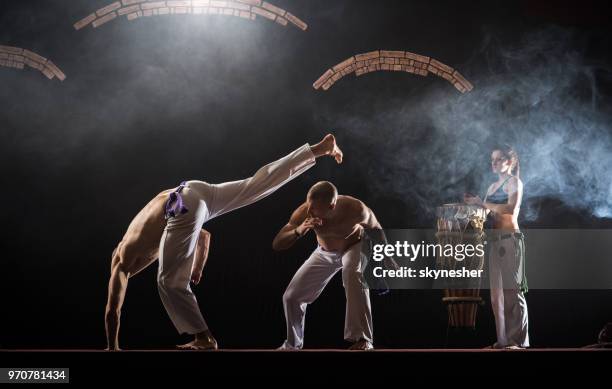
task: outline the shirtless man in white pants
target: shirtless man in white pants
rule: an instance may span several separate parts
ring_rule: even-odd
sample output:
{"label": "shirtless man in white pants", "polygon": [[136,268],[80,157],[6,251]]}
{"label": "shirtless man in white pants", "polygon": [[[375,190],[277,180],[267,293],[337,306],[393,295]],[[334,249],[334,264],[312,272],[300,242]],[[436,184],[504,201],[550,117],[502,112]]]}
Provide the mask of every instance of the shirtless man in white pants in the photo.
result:
{"label": "shirtless man in white pants", "polygon": [[[140,211],[132,221],[122,239],[113,252],[111,264],[111,273],[108,290],[108,297],[105,315],[105,325],[107,341],[107,351],[119,351],[119,334],[121,310],[124,302],[129,279],[146,268],[159,258],[159,245],[166,223],[164,216],[164,206],[172,190],[167,190],[157,195]],[[202,229],[198,240],[191,280],[195,285],[199,283],[208,256],[210,240],[210,233]]]}
{"label": "shirtless man in white pants", "polygon": [[310,189],[305,202],[294,211],[289,221],[279,232],[273,242],[273,250],[284,250],[289,248],[309,231],[314,230],[317,236],[318,246],[296,273],[285,291],[283,298],[287,330],[287,339],[279,349],[284,350],[294,350],[303,348],[305,314],[307,305],[315,301],[331,279],[338,271],[342,270],[342,278],[347,300],[346,307],[344,338],[353,343],[350,349],[357,350],[368,350],[373,348],[373,332],[369,290],[365,288],[362,281],[361,240],[364,228],[373,229],[383,229],[373,213],[362,201],[349,196],[339,195],[334,185],[329,182],[319,182]]}
{"label": "shirtless man in white pants", "polygon": [[[201,230],[204,223],[221,215],[263,199],[314,165],[316,158],[327,155],[335,158],[337,163],[342,163],[343,154],[330,133],[318,144],[311,146],[306,144],[286,156],[259,169],[252,177],[242,180],[218,184],[211,184],[201,181],[186,181],[174,189],[159,194],[166,201],[163,210],[166,222],[159,244],[158,290],[163,304],[178,332],[194,335],[194,341],[178,347],[184,349],[217,349],[217,344],[201,314],[194,294],[190,286],[198,262],[194,263],[197,252],[196,248],[202,234]],[[202,243],[200,261],[206,257],[204,250],[205,243]],[[151,226],[155,231],[157,226]]]}

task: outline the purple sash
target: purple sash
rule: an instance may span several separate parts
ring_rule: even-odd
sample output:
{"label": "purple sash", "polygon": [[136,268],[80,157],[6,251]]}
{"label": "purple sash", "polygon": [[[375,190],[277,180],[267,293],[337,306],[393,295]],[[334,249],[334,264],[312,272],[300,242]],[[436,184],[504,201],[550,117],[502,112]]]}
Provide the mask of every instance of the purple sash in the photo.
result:
{"label": "purple sash", "polygon": [[188,209],[184,206],[182,197],[180,193],[185,186],[186,182],[187,181],[183,181],[180,185],[175,191],[171,193],[166,203],[165,208],[165,218],[166,220],[170,218],[176,217],[177,214],[184,214],[188,212]]}

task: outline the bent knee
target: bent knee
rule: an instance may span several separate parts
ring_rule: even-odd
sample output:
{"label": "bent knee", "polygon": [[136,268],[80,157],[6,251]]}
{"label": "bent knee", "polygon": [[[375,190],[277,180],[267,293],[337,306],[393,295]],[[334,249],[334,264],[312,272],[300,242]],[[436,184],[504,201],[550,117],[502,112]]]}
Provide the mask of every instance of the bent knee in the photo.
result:
{"label": "bent knee", "polygon": [[288,289],[284,292],[283,297],[283,302],[285,305],[290,304],[300,304],[305,302],[303,298],[300,297],[298,293],[296,293],[296,291],[292,289]]}
{"label": "bent knee", "polygon": [[290,290],[286,290],[283,295],[282,298],[284,303],[290,302],[295,300],[294,295]]}
{"label": "bent knee", "polygon": [[105,312],[105,320],[108,322],[113,322],[118,320],[121,314],[121,308],[122,307],[117,304],[107,304]]}
{"label": "bent knee", "polygon": [[189,285],[188,281],[177,280],[170,278],[164,276],[158,275],[157,282],[158,288],[167,292],[172,292],[183,291],[187,289]]}

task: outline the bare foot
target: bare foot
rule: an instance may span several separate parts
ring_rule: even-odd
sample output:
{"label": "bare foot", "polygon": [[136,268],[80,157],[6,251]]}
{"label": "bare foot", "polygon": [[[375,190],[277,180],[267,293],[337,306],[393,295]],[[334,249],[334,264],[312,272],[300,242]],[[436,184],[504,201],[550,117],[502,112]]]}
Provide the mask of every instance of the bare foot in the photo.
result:
{"label": "bare foot", "polygon": [[183,345],[178,345],[177,348],[183,350],[217,350],[218,346],[216,340],[211,337],[203,337],[201,338],[197,338],[191,342]]}
{"label": "bare foot", "polygon": [[369,350],[373,350],[374,348],[372,343],[364,339],[361,339],[349,347],[349,350],[361,350],[365,351]]}
{"label": "bare foot", "polygon": [[177,349],[184,350],[191,350],[192,348],[192,346],[195,342],[195,340],[188,343],[181,345],[176,345]]}
{"label": "bare foot", "polygon": [[104,349],[106,350],[105,351],[121,351],[123,350],[118,347],[116,347],[112,348],[108,347]]}
{"label": "bare foot", "polygon": [[342,163],[343,159],[343,152],[338,146],[335,137],[331,134],[329,134],[324,137],[322,141],[315,145],[311,147],[311,149],[317,158],[318,156],[328,155],[334,158],[338,164]]}

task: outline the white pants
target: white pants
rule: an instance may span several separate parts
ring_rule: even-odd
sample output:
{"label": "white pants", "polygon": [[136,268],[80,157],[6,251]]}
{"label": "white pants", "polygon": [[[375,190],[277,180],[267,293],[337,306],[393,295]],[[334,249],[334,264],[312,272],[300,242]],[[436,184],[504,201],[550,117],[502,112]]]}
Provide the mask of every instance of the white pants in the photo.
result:
{"label": "white pants", "polygon": [[490,290],[492,307],[494,314],[496,326],[497,340],[495,347],[517,346],[522,347],[529,347],[527,303],[524,294],[520,288],[524,274],[523,268],[524,264],[524,253],[521,252],[522,248],[517,245],[521,244],[517,238],[512,237],[491,242],[489,259],[490,273]]}
{"label": "white pants", "polygon": [[287,330],[287,338],[281,348],[288,349],[299,349],[303,347],[306,306],[315,301],[331,279],[338,271],[342,269],[342,278],[346,296],[346,305],[344,338],[352,342],[362,339],[373,342],[373,331],[371,309],[369,295],[369,290],[365,288],[362,282],[361,253],[360,243],[356,243],[347,252],[330,252],[318,247],[298,270],[285,291],[283,298]]}
{"label": "white pants", "polygon": [[196,298],[190,287],[190,280],[194,259],[195,249],[201,228],[206,221],[231,211],[251,204],[266,197],[294,178],[304,172],[315,164],[315,157],[307,143],[288,155],[259,169],[252,178],[215,185],[200,181],[188,181],[180,193],[189,212],[169,218],[161,239],[159,253],[158,290],[164,306],[179,333],[197,334],[208,329],[207,325],[200,312]]}

